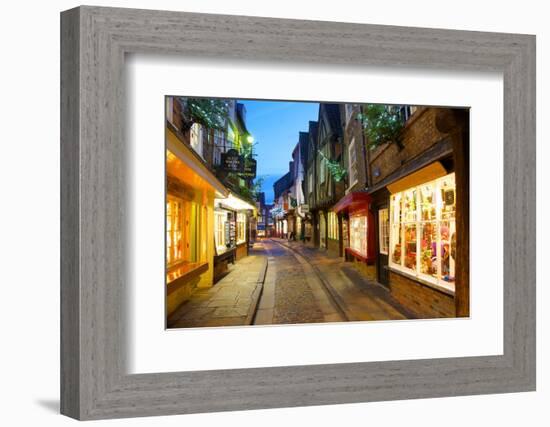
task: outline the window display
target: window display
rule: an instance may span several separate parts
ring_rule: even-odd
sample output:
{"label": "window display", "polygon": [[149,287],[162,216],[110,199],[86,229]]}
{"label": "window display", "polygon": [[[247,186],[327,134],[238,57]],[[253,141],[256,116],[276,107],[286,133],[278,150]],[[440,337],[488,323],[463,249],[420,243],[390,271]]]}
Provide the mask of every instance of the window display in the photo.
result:
{"label": "window display", "polygon": [[237,213],[237,244],[245,243],[246,239],[246,214],[244,213]]}
{"label": "window display", "polygon": [[367,257],[367,216],[363,215],[350,216],[350,248],[352,249],[362,256]]}
{"label": "window display", "polygon": [[329,225],[328,232],[328,237],[331,239],[337,240],[339,239],[338,228],[338,219],[336,213],[332,212],[328,212],[328,221]]}
{"label": "window display", "polygon": [[442,285],[449,289],[454,289],[455,253],[456,249],[455,196],[455,178],[454,173],[444,177],[392,195],[390,201],[390,245],[391,251],[390,266],[411,274],[430,283]]}
{"label": "window display", "polygon": [[378,221],[379,221],[378,228],[379,226],[379,250],[380,254],[388,255],[389,246],[389,212],[387,208],[379,209]]}
{"label": "window display", "polygon": [[223,211],[215,211],[215,242],[218,253],[220,253],[226,250],[226,230],[227,216],[227,212]]}
{"label": "window display", "polygon": [[169,196],[166,202],[166,228],[167,232],[166,239],[166,253],[167,265],[170,266],[175,264],[183,260],[183,246],[182,239],[183,241],[182,220],[183,200],[175,197]]}

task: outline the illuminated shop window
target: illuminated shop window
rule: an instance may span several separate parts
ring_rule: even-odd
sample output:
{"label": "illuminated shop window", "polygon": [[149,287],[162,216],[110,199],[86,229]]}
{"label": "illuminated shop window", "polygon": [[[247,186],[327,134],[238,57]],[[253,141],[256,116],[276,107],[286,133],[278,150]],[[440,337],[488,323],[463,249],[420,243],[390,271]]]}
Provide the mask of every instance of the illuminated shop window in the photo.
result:
{"label": "illuminated shop window", "polygon": [[244,243],[246,240],[246,214],[244,213],[237,213],[237,244]]}
{"label": "illuminated shop window", "polygon": [[399,270],[431,283],[440,285],[454,291],[456,244],[456,225],[455,221],[456,199],[455,177],[454,173],[441,178],[392,195],[390,201],[390,265]]}
{"label": "illuminated shop window", "polygon": [[380,254],[388,255],[389,247],[389,212],[388,208],[384,208],[379,210],[379,225],[378,223],[379,229],[379,250]]}
{"label": "illuminated shop window", "polygon": [[184,260],[183,251],[183,202],[181,199],[169,196],[166,203],[166,254],[166,261],[168,267],[182,261]]}
{"label": "illuminated shop window", "polygon": [[184,262],[198,262],[206,257],[205,245],[201,240],[202,235],[201,230],[205,225],[203,220],[202,209],[198,203],[185,201],[172,195],[168,195],[166,202],[166,264],[168,268]]}
{"label": "illuminated shop window", "polygon": [[328,237],[331,239],[337,240],[339,239],[338,226],[338,220],[337,215],[333,212],[329,212],[328,215]]}
{"label": "illuminated shop window", "polygon": [[367,216],[363,215],[355,215],[350,217],[350,248],[352,249],[360,255],[367,258]]}
{"label": "illuminated shop window", "polygon": [[222,252],[227,249],[226,244],[226,233],[227,213],[222,211],[215,211],[215,242],[218,252]]}

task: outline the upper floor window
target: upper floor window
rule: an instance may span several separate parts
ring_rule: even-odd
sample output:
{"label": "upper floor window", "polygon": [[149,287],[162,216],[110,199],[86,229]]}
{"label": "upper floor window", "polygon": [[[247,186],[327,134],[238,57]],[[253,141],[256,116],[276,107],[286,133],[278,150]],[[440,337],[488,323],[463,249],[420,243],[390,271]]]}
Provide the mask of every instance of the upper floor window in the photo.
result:
{"label": "upper floor window", "polygon": [[172,124],[174,124],[174,106],[173,101],[174,103],[174,98],[172,97],[166,97],[166,117],[168,121]]}
{"label": "upper floor window", "polygon": [[399,107],[399,115],[402,121],[405,122],[409,119],[416,110],[417,108],[418,107],[405,105]]}
{"label": "upper floor window", "polygon": [[193,123],[190,130],[190,144],[196,153],[203,157],[203,130],[201,125],[197,123]]}
{"label": "upper floor window", "polygon": [[355,145],[355,138],[352,138],[350,143],[348,147],[348,160],[349,158],[348,164],[349,186],[350,187],[354,186],[358,182],[357,171],[357,155]]}
{"label": "upper floor window", "polygon": [[352,104],[345,104],[345,117],[346,123],[347,125],[350,121],[353,114],[354,105]]}
{"label": "upper floor window", "polygon": [[326,179],[326,161],[324,157],[321,157],[319,164],[319,178],[321,183],[324,183]]}

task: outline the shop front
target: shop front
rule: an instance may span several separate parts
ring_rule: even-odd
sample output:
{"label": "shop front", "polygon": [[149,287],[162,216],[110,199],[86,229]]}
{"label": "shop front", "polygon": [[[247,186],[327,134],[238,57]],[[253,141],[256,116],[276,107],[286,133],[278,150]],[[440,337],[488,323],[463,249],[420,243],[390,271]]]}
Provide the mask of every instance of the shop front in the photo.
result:
{"label": "shop front", "polygon": [[379,242],[388,242],[388,255],[389,279],[392,295],[405,305],[416,308],[421,316],[450,317],[455,316],[455,273],[459,263],[456,257],[457,234],[456,219],[456,188],[454,172],[449,173],[438,161],[419,171],[387,186],[390,194],[387,227],[379,225]]}
{"label": "shop front", "polygon": [[215,274],[214,275],[214,281],[218,280],[228,271],[228,265],[248,255],[248,236],[249,220],[255,210],[253,205],[232,193],[225,198],[214,199],[214,238],[216,251],[214,261]]}
{"label": "shop front", "polygon": [[167,137],[166,168],[166,249],[166,309],[169,316],[176,308],[189,298],[196,288],[213,286],[214,281],[214,249],[211,243],[214,239],[214,198],[225,198],[228,194],[225,187],[209,170],[193,151],[184,144],[168,128]]}
{"label": "shop front", "polygon": [[[366,267],[372,265],[375,260],[375,238],[374,217],[370,209],[371,200],[371,196],[365,192],[359,191],[350,193],[343,197],[333,208],[333,212],[343,218],[341,243],[344,248],[344,255],[346,260],[352,262],[356,262],[361,269],[370,276],[372,268]],[[346,236],[343,235],[345,231]]]}

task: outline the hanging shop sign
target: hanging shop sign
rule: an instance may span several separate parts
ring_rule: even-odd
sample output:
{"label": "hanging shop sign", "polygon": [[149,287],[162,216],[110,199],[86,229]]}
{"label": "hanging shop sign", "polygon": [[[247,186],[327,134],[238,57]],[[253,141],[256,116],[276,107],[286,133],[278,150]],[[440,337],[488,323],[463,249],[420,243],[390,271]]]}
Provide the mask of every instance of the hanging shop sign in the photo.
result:
{"label": "hanging shop sign", "polygon": [[235,149],[229,149],[226,153],[222,153],[222,169],[227,172],[232,172],[240,174],[243,177],[252,178],[256,178],[257,161],[251,157],[245,157],[239,154],[239,152]]}
{"label": "hanging shop sign", "polygon": [[297,206],[297,199],[293,198],[294,197],[289,197],[290,201],[290,205],[292,208],[296,208]]}
{"label": "hanging shop sign", "polygon": [[243,163],[243,168],[241,174],[241,175],[246,177],[255,178],[256,176],[256,170],[257,164],[256,160],[251,157],[245,157],[247,158],[243,158],[242,165]]}
{"label": "hanging shop sign", "polygon": [[244,168],[243,162],[243,158],[236,149],[229,149],[226,153],[222,153],[222,166],[224,170],[228,172],[232,172],[241,173]]}

